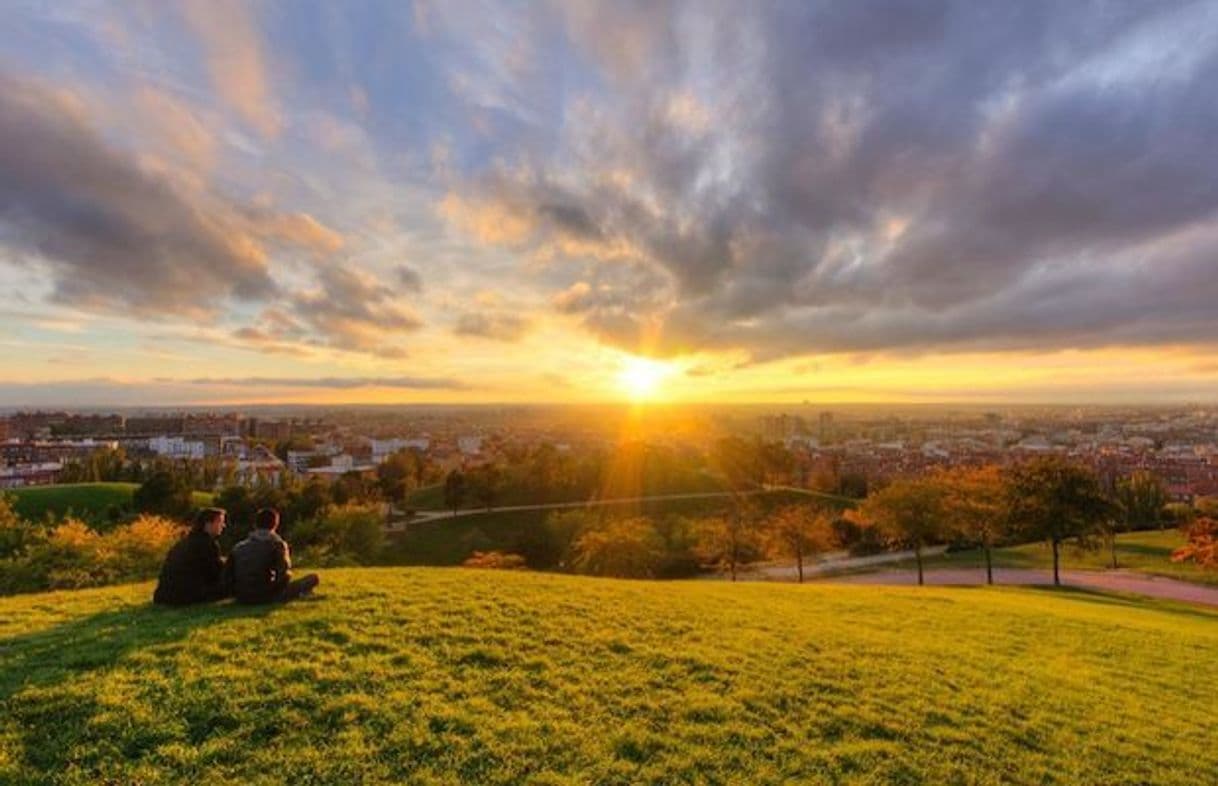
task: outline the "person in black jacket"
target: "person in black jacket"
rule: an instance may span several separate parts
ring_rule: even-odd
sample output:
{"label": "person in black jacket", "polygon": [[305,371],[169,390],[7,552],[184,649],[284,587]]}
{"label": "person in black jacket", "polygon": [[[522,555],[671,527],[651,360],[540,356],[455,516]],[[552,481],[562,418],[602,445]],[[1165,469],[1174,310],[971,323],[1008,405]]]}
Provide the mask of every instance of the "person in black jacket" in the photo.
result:
{"label": "person in black jacket", "polygon": [[235,599],[241,603],[260,603],[283,602],[306,596],[318,585],[319,579],[314,573],[295,581],[291,580],[290,550],[287,543],[278,535],[279,512],[267,507],[256,512],[255,527],[247,538],[233,547],[229,562]]}
{"label": "person in black jacket", "polygon": [[207,508],[198,512],[190,532],[171,548],[162,567],[153,600],[158,604],[178,606],[216,601],[227,596],[229,591],[224,562],[217,539],[226,526],[226,510],[219,508]]}

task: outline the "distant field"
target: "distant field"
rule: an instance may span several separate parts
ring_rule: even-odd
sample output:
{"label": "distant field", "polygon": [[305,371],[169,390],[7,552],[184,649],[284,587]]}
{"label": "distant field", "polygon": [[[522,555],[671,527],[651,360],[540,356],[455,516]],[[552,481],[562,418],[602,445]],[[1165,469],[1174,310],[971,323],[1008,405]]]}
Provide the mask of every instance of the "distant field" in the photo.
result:
{"label": "distant field", "polygon": [[[1177,529],[1126,533],[1117,537],[1117,556],[1120,569],[1194,582],[1218,585],[1218,571],[1206,571],[1191,563],[1175,563],[1170,560],[1171,553],[1185,543],[1184,537]],[[993,551],[993,566],[1003,568],[1048,569],[1052,568],[1052,552],[1046,543],[1032,543]],[[1082,551],[1072,546],[1065,546],[1061,552],[1063,569],[1092,570],[1108,570],[1111,566],[1111,553],[1106,547],[1096,551]],[[925,563],[928,568],[984,568],[984,554],[979,550],[969,550],[928,558]],[[911,562],[883,565],[884,570],[914,566]]]}
{"label": "distant field", "polygon": [[81,785],[102,783],[517,784],[1061,784],[1198,786],[1218,770],[1212,685],[1218,684],[1218,612],[1075,591],[864,587],[686,582],[646,583],[539,574],[417,569],[326,570],[320,599],[269,610],[222,605],[186,611],[151,608],[149,585],[0,598],[0,783]]}
{"label": "distant field", "polygon": [[[21,488],[7,491],[15,498],[15,509],[21,517],[34,521],[44,521],[48,515],[57,520],[70,512],[86,520],[96,523],[104,521],[112,507],[124,510],[130,510],[134,492],[138,487],[137,483],[101,483],[64,484]],[[213,495],[205,492],[193,492],[194,505],[205,506],[212,504]]]}
{"label": "distant field", "polygon": [[[547,510],[527,511],[497,511],[411,524],[406,531],[393,536],[393,560],[395,564],[444,566],[461,564],[474,550],[519,552],[521,542],[529,537],[530,533],[543,526],[547,516],[561,511]],[[709,516],[727,511],[732,503],[728,497],[716,498],[702,498],[661,500],[637,504],[617,505],[592,508],[610,515],[687,516]],[[788,491],[771,491],[752,497],[765,509],[809,501],[809,495]],[[825,505],[840,507],[846,503],[836,498],[822,498]]]}
{"label": "distant field", "polygon": [[[718,480],[709,476],[697,476],[678,486],[643,488],[637,494],[641,496],[696,493],[725,491],[725,486]],[[446,509],[443,483],[419,488],[406,497],[406,507],[422,510]],[[585,501],[584,497],[578,495],[560,494],[542,499],[531,493],[509,491],[501,495],[496,501],[496,505],[505,506],[545,503],[578,502]],[[476,499],[469,497],[460,505],[458,509],[476,509],[482,506]]]}

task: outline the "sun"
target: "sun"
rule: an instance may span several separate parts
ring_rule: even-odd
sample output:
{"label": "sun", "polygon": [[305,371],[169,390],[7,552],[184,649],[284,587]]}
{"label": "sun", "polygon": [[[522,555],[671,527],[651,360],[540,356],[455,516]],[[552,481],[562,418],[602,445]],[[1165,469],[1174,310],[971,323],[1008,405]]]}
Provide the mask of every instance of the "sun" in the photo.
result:
{"label": "sun", "polygon": [[628,356],[623,359],[617,375],[617,383],[630,398],[636,401],[644,401],[653,400],[660,397],[663,382],[675,372],[673,364],[644,357]]}

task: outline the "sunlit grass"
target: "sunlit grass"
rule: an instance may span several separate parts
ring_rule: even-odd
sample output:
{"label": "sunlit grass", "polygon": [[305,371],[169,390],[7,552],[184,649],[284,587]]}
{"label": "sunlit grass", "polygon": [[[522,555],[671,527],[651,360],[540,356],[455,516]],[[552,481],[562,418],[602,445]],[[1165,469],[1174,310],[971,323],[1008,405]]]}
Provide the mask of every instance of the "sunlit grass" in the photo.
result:
{"label": "sunlit grass", "polygon": [[648,583],[445,569],[367,569],[325,572],[323,599],[275,609],[247,609],[224,605],[181,612],[150,608],[148,585],[0,599],[0,783],[725,783],[987,783],[1196,784],[1200,773],[1218,772],[1218,750],[1212,745],[1212,686],[1218,678],[1218,614],[1161,603],[1073,592],[696,583]]}

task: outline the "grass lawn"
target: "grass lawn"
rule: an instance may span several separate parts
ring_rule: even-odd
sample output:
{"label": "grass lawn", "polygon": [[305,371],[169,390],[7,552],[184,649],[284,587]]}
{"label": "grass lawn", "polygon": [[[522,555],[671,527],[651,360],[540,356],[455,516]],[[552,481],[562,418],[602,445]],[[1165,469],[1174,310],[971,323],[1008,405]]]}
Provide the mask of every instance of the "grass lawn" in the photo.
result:
{"label": "grass lawn", "polygon": [[[406,531],[393,535],[392,563],[409,565],[460,565],[475,550],[521,551],[521,540],[527,540],[530,532],[543,526],[546,517],[562,511],[552,510],[494,511],[449,519],[443,518],[411,524]],[[589,509],[610,515],[683,516],[707,516],[725,513],[732,504],[730,498],[722,497],[660,500],[638,504],[600,506]],[[789,491],[768,491],[753,497],[763,509],[769,510],[788,504],[806,504],[809,498],[807,494]],[[828,496],[823,504],[840,507],[851,501]]]}
{"label": "grass lawn", "polygon": [[[1120,534],[1117,539],[1117,561],[1120,569],[1199,583],[1218,585],[1218,571],[1201,569],[1193,563],[1177,563],[1170,561],[1171,552],[1185,544],[1185,538],[1177,529]],[[1033,543],[993,550],[993,565],[999,568],[1052,569],[1052,551],[1047,543]],[[1084,551],[1067,544],[1061,551],[1063,569],[1086,570],[1111,570],[1111,553],[1106,547],[1096,551]],[[980,550],[949,553],[929,558],[924,562],[927,568],[984,568],[984,556]],[[879,566],[873,569],[891,570],[903,567],[913,568],[914,563],[910,561]]]}
{"label": "grass lawn", "polygon": [[614,581],[541,574],[397,568],[326,571],[320,599],[270,610],[217,605],[185,611],[152,608],[146,585],[0,599],[0,782],[17,784],[354,783],[598,784],[633,783],[1052,784],[1199,784],[1218,769],[1212,685],[1218,680],[1218,613],[1149,601],[1071,591]]}
{"label": "grass lawn", "polygon": [[[725,491],[722,482],[710,476],[695,476],[687,479],[683,485],[670,488],[645,488],[639,492],[639,496],[650,496],[670,494],[687,494]],[[419,510],[445,510],[444,487],[442,483],[418,488],[406,496],[405,506]],[[566,494],[550,499],[539,500],[533,494],[517,490],[508,490],[497,499],[496,504],[503,506],[524,505],[542,503],[580,502],[585,500],[583,496]],[[473,496],[468,495],[458,509],[475,509],[483,506]]]}
{"label": "grass lawn", "polygon": [[[20,517],[33,521],[43,521],[49,515],[55,519],[61,518],[69,512],[91,523],[104,523],[111,507],[126,510],[130,509],[134,493],[140,484],[117,482],[65,484],[26,487],[8,490],[15,500],[14,508]],[[196,506],[203,507],[212,504],[213,494],[195,491],[192,499]]]}

